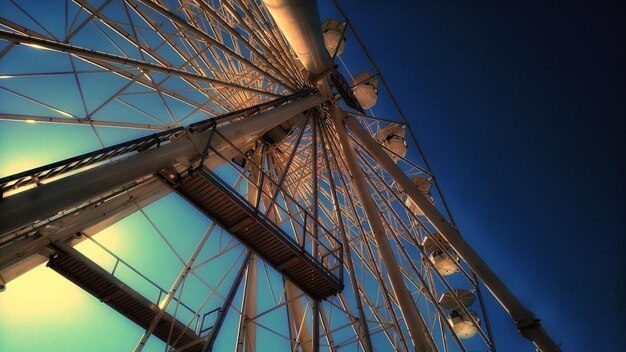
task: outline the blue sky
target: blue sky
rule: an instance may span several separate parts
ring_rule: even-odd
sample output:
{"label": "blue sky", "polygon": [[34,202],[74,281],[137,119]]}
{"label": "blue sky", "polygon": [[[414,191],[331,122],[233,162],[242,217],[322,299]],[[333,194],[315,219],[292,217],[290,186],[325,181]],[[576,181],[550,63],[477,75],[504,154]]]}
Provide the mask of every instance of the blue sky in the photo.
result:
{"label": "blue sky", "polygon": [[[626,290],[624,249],[626,228],[624,211],[626,168],[625,90],[626,34],[624,20],[625,4],[611,1],[564,3],[524,2],[520,3],[466,2],[453,3],[400,1],[394,2],[361,1],[357,3],[342,2],[409,116],[462,232],[467,239],[518,296],[543,322],[549,333],[567,351],[618,351],[626,342],[623,334]],[[510,320],[492,299],[489,312],[500,351],[530,351],[531,347],[516,332]]]}

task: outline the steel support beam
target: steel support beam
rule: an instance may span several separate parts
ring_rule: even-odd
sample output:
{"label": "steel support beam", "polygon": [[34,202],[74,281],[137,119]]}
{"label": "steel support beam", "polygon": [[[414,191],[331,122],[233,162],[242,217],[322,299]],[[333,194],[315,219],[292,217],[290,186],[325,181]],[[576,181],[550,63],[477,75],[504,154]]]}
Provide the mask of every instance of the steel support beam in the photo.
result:
{"label": "steel support beam", "polygon": [[253,321],[249,320],[257,315],[257,272],[256,255],[253,254],[248,261],[243,295],[242,308],[242,315],[240,319],[236,352],[252,352],[256,351],[256,325]]}
{"label": "steel support beam", "polygon": [[[159,148],[150,149],[116,161],[13,195],[0,201],[0,236],[51,216],[58,212],[122,186],[128,183],[173,165],[188,163],[199,158],[209,140],[210,131],[199,133],[185,133],[166,145]],[[324,99],[318,94],[310,96],[238,121],[224,124],[217,128],[221,135],[211,139],[211,147],[216,150],[224,150],[230,142],[240,147],[258,140],[264,133],[308,109],[320,104]]]}
{"label": "steel support beam", "polygon": [[[242,312],[239,323],[236,352],[254,352],[256,349],[256,324],[249,319],[257,315],[257,264],[256,255],[252,254],[248,260],[242,300]],[[250,178],[247,182],[247,190],[246,197],[249,202],[256,205],[257,196],[260,196],[260,170],[254,167],[249,167]],[[260,164],[262,148],[257,146],[254,154],[250,159],[256,164]]]}
{"label": "steel support beam", "polygon": [[[356,307],[359,314],[359,320],[358,329],[355,329],[358,335],[359,342],[360,342],[364,351],[369,352],[373,351],[371,340],[366,317],[364,311],[358,286],[358,282],[354,268],[351,251],[342,214],[335,184],[329,156],[326,148],[330,145],[330,141],[327,142],[324,136],[323,129],[321,129],[321,134],[322,150],[325,164],[328,172],[328,177],[332,198],[328,197],[332,202],[338,227],[341,235],[341,239],[344,245],[344,267],[349,274]],[[338,170],[338,165],[335,165]]]}
{"label": "steel support beam", "polygon": [[143,61],[101,52],[72,45],[52,40],[23,35],[0,30],[0,39],[9,41],[20,44],[26,44],[40,48],[48,49],[53,51],[62,52],[82,58],[86,58],[105,61],[138,68],[162,73],[168,75],[209,83],[218,86],[236,89],[274,97],[280,96],[275,93],[243,86],[188,72],[177,68],[158,65]]}
{"label": "steel support beam", "polygon": [[319,352],[320,350],[320,310],[321,302],[318,300],[312,300],[312,352]]}
{"label": "steel support beam", "polygon": [[378,251],[385,267],[397,302],[403,314],[404,319],[416,351],[437,351],[436,346],[417,308],[405,283],[387,236],[384,226],[380,218],[382,216],[379,211],[374,200],[371,195],[363,171],[358,163],[354,149],[344,125],[346,113],[335,106],[332,111],[335,126],[347,165],[353,180],[359,200],[368,220],[376,242]]}
{"label": "steel support beam", "polygon": [[48,116],[29,115],[21,114],[12,114],[0,113],[0,120],[13,121],[20,121],[28,123],[34,123],[38,122],[43,123],[68,124],[72,125],[93,126],[99,126],[119,128],[125,128],[145,130],[150,130],[163,131],[171,129],[171,127],[167,125],[161,125],[141,124],[99,120],[90,120],[83,118],[75,119],[77,118],[67,118]]}
{"label": "steel support beam", "polygon": [[135,352],[142,351],[147,341],[154,331],[179,288],[183,283],[192,269],[194,263],[210,236],[216,225],[214,222],[209,227],[180,272],[177,278],[164,298],[159,304],[159,310],[152,320],[151,324],[146,330],[135,348]]}
{"label": "steel support beam", "polygon": [[447,221],[444,217],[430,202],[402,171],[365,129],[355,117],[345,117],[345,124],[367,150],[385,170],[402,188],[413,202],[435,228],[478,276],[481,280],[515,321],[521,335],[532,341],[540,351],[547,352],[560,351],[559,347],[552,340],[532,313],[525,308],[522,304],[487,265],[478,254],[461,236],[458,230]]}
{"label": "steel support beam", "polygon": [[[313,165],[312,169],[312,181],[313,185],[312,196],[313,217],[316,223],[320,220],[318,213],[319,206],[318,189],[318,157],[318,115],[316,112],[313,116],[311,125],[312,131],[311,139],[312,145],[312,161]],[[319,352],[320,348],[320,300],[315,299],[312,303],[312,326],[313,352]],[[317,225],[313,224],[313,235],[316,240],[319,239],[319,229]],[[318,257],[318,244],[316,241],[313,245],[312,255],[316,258]]]}
{"label": "steel support beam", "polygon": [[214,325],[209,334],[206,342],[201,352],[207,352],[213,350],[213,346],[220,330],[225,320],[226,316],[228,312],[243,278],[249,260],[252,255],[252,252],[248,250],[248,253],[245,258],[226,297],[223,305],[220,309]]}
{"label": "steel support beam", "polygon": [[302,352],[312,352],[313,347],[311,338],[309,332],[309,327],[307,323],[305,313],[302,308],[301,300],[299,299],[300,295],[296,286],[289,281],[285,279],[285,297],[287,302],[287,307],[290,331],[292,339],[292,343],[294,346],[293,350],[297,350],[298,346]]}
{"label": "steel support beam", "polygon": [[41,229],[38,236],[29,236],[16,239],[0,248],[0,274],[9,282],[37,266],[46,262],[49,258],[40,254],[50,244],[58,241],[65,242],[73,246],[84,240],[84,236],[76,238],[76,233],[83,233],[92,236],[136,211],[138,206],[144,207],[170,193],[172,191],[156,179],[151,179],[132,189],[103,202],[97,202],[82,209],[78,210],[79,214],[71,213],[57,220],[51,222]]}
{"label": "steel support beam", "polygon": [[332,67],[331,59],[326,50],[322,35],[321,24],[318,7],[315,0],[263,0],[264,5],[275,21],[278,27],[285,36],[287,40],[310,75],[309,79],[317,77]]}

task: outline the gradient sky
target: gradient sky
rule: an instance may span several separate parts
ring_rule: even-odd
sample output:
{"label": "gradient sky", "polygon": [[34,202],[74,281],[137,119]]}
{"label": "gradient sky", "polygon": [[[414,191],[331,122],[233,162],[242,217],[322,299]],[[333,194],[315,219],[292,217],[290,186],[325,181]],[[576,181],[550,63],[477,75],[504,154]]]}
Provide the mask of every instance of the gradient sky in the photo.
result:
{"label": "gradient sky", "polygon": [[[419,140],[438,178],[458,224],[465,237],[519,297],[543,322],[548,331],[565,351],[619,351],[625,346],[626,282],[625,242],[626,119],[626,8],[624,2],[530,2],[504,3],[467,1],[454,3],[401,1],[394,2],[360,1],[356,4],[343,1],[346,11],[361,34],[411,120]],[[490,315],[499,351],[531,351],[530,346],[517,334],[511,322],[495,302],[490,301]]]}
{"label": "gradient sky", "polygon": [[[529,309],[542,319],[547,330],[565,351],[615,351],[623,349],[626,307],[624,213],[626,168],[625,147],[625,51],[624,4],[613,3],[545,5],[541,2],[517,4],[397,2],[393,5],[377,1],[341,2],[371,51],[408,116],[438,178],[462,233]],[[60,343],[68,343],[61,331],[57,337],[52,322],[69,311],[85,315],[74,320],[91,319],[93,325],[106,326],[105,336],[117,337],[118,346],[133,346],[142,330],[73,286],[70,291],[54,290],[65,280],[41,267],[28,280],[39,284],[46,297],[45,302],[35,290],[20,289],[19,280],[0,297],[0,351],[22,349],[57,351]],[[518,335],[510,319],[491,297],[486,300],[499,351],[532,351],[531,345]],[[186,231],[200,237],[206,223],[188,206],[177,204],[181,216],[196,216],[194,228]],[[78,326],[63,326],[79,332],[71,343],[79,349],[89,343],[91,337]],[[180,201],[172,196],[146,211],[158,219],[170,203]],[[16,292],[31,292],[30,296],[19,293],[21,307],[30,306],[28,312],[10,310]],[[28,338],[37,328],[48,329],[49,341]],[[89,143],[76,140],[69,142],[84,148],[83,152],[97,147],[92,138]],[[47,320],[40,316],[48,302],[65,303],[45,312]],[[122,225],[131,228],[144,220],[135,216]],[[75,309],[82,303],[94,308],[88,312]],[[10,146],[0,142],[5,157]],[[71,127],[63,126],[66,135],[73,135]],[[19,129],[35,127],[19,123]],[[177,238],[173,228],[170,237]]]}

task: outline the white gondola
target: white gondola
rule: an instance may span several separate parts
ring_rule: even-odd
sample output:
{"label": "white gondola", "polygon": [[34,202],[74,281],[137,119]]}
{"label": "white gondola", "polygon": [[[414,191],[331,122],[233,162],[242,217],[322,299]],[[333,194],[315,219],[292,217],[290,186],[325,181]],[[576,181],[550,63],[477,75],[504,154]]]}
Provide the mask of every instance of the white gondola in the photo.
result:
{"label": "white gondola", "polygon": [[[471,317],[467,314],[461,313],[453,310],[448,319],[449,322],[457,336],[462,339],[468,339],[473,337],[479,331],[472,321]],[[476,322],[480,323],[479,317],[473,312],[469,312]]]}
{"label": "white gondola", "polygon": [[[430,192],[432,185],[429,178],[425,177],[418,176],[411,179],[413,184],[417,186],[424,195],[429,199],[432,204],[434,204],[434,199]],[[414,214],[419,216],[424,214],[422,212],[413,202],[406,194],[405,197],[405,204]]]}
{"label": "white gondola", "polygon": [[364,109],[368,109],[372,107],[376,104],[378,96],[378,81],[374,75],[370,73],[366,72],[361,72],[354,77],[352,84],[354,86],[353,91],[357,99],[360,104]]}
{"label": "white gondola", "polygon": [[433,234],[435,235],[426,237],[422,243],[426,251],[430,253],[429,258],[435,267],[442,275],[446,276],[451,275],[459,271],[458,265],[460,258],[445,239],[439,234]]}
{"label": "white gondola", "polygon": [[327,19],[322,25],[322,30],[324,38],[324,43],[326,48],[328,52],[331,57],[337,50],[337,55],[341,55],[344,51],[346,38],[344,34],[345,24],[338,20],[332,19]]}
{"label": "white gondola", "polygon": [[424,238],[422,244],[427,252],[432,252],[438,250],[442,251],[443,250],[447,250],[451,248],[449,244],[439,233],[435,233]]}
{"label": "white gondola", "polygon": [[405,127],[406,126],[394,123],[390,123],[379,130],[376,136],[378,142],[386,148],[388,149],[387,153],[396,163],[401,158],[405,157],[407,152],[406,133]]}
{"label": "white gondola", "polygon": [[447,310],[451,310],[462,311],[461,305],[467,308],[473,304],[476,299],[476,295],[474,294],[474,290],[460,289],[452,289],[454,290],[443,293],[438,302],[443,308]]}
{"label": "white gondola", "polygon": [[432,252],[429,256],[429,258],[437,270],[444,276],[448,276],[453,274],[459,271],[458,267],[458,263],[460,258],[450,250],[446,251],[441,251],[437,250]]}

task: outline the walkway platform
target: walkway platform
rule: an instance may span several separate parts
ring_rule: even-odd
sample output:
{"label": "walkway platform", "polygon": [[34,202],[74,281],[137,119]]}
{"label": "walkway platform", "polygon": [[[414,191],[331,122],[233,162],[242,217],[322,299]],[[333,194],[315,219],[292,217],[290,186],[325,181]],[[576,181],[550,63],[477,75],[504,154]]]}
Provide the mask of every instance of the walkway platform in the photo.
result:
{"label": "walkway platform", "polygon": [[[128,286],[104,269],[76,250],[70,247],[54,247],[58,251],[49,261],[47,266],[60,274],[144,329],[148,328],[158,310],[158,306]],[[174,347],[186,346],[185,351],[194,352],[201,352],[203,340],[191,329],[185,328],[185,324],[177,320],[168,313],[164,313],[154,331],[153,335],[166,342],[172,328],[170,341],[178,341]]]}
{"label": "walkway platform", "polygon": [[179,179],[173,180],[165,174],[160,174],[161,179],[181,196],[214,221],[221,227],[226,230],[308,295],[316,299],[324,299],[343,290],[342,280],[309,253],[301,248],[294,239],[262,213],[258,211],[241,195],[211,171],[203,169],[186,175]]}

